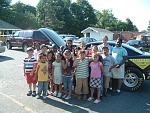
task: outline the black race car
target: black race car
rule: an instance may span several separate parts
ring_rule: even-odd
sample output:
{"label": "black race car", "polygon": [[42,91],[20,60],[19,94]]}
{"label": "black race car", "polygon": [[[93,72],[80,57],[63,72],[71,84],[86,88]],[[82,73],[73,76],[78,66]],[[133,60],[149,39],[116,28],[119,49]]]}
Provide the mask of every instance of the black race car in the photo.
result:
{"label": "black race car", "polygon": [[[128,54],[127,61],[126,59],[125,66],[125,77],[123,81],[124,85],[124,88],[131,91],[135,91],[139,89],[139,87],[140,89],[142,85],[144,81],[144,80],[148,80],[149,79],[150,81],[150,53],[146,52],[143,52],[140,50],[126,44],[122,44],[123,47],[127,50]],[[99,45],[103,43],[101,42],[95,42],[87,44],[87,49],[90,49],[91,45]],[[115,42],[113,41],[108,41],[108,42],[111,46],[115,46]]]}

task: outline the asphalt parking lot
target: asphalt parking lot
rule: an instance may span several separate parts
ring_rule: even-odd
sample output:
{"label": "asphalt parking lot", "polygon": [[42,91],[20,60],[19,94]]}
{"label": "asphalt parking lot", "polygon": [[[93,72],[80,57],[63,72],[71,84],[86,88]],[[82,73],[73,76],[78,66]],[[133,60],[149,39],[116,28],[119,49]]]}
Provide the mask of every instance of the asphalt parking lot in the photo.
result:
{"label": "asphalt parking lot", "polygon": [[61,113],[59,112],[66,113],[68,112],[73,113],[150,113],[150,91],[149,89],[150,85],[150,81],[146,81],[145,80],[143,89],[141,91],[133,92],[122,91],[121,95],[116,96],[112,96],[104,97],[101,103],[97,104],[92,103],[94,102],[89,102],[85,100],[78,100],[75,96],[70,100],[65,100],[51,96],[48,96],[48,97],[45,101],[36,99],[35,97],[27,97],[26,95],[27,91],[27,87],[24,76],[23,75],[23,59],[25,56],[27,54],[18,49],[14,49],[16,50],[8,50],[7,49],[5,53],[0,54],[0,113]]}

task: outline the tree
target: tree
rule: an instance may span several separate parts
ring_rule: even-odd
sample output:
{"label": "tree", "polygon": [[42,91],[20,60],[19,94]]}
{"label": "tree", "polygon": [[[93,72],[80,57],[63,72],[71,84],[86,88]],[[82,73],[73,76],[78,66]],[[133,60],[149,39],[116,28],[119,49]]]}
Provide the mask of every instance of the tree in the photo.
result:
{"label": "tree", "polygon": [[37,27],[38,26],[36,16],[36,8],[32,6],[23,4],[24,3],[19,2],[11,6],[9,10],[7,22],[8,22],[20,28],[25,29],[33,29]]}
{"label": "tree", "polygon": [[32,6],[23,4],[24,3],[18,2],[17,3],[11,6],[12,10],[16,12],[23,13],[23,14],[30,13],[36,16],[36,8]]}
{"label": "tree", "polygon": [[120,20],[119,20],[113,15],[111,10],[102,10],[101,12],[99,11],[96,12],[97,21],[96,26],[97,27],[110,30],[113,31],[138,31],[137,27],[134,25],[133,26],[133,22],[128,18],[127,17],[126,22],[124,22]]}
{"label": "tree", "polygon": [[104,29],[113,30],[111,31],[116,30],[116,26],[117,20],[112,13],[112,11],[110,10],[103,10],[101,11],[102,12],[98,11],[96,13],[97,20],[96,27],[99,27]]}
{"label": "tree", "polygon": [[0,19],[4,20],[5,18],[6,15],[7,17],[7,12],[9,9],[9,7],[11,0],[0,0],[0,16],[1,14]]}
{"label": "tree", "polygon": [[64,24],[63,20],[64,16],[62,15],[64,10],[64,4],[63,0],[40,0],[40,1],[37,7],[38,13],[38,20],[41,26],[45,27],[49,27],[53,29],[58,31],[58,30],[62,29]]}
{"label": "tree", "polygon": [[11,0],[0,0],[0,9],[8,7],[10,4]]}
{"label": "tree", "polygon": [[81,36],[81,33],[80,32],[84,29],[90,26],[95,26],[97,19],[96,21],[96,16],[94,11],[95,11],[92,6],[87,2],[89,1],[83,0],[77,0],[77,3],[73,3],[71,6],[71,13],[73,17],[73,21],[74,20],[72,24],[73,26],[71,27],[74,27],[74,31],[77,35]]}

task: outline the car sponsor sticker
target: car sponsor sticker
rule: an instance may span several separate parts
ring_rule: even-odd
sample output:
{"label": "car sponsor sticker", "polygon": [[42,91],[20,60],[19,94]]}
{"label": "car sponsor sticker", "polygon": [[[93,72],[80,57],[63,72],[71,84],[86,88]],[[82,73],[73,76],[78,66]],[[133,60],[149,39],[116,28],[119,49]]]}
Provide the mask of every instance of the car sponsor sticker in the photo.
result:
{"label": "car sponsor sticker", "polygon": [[144,69],[150,65],[150,59],[128,59],[131,61],[142,69]]}

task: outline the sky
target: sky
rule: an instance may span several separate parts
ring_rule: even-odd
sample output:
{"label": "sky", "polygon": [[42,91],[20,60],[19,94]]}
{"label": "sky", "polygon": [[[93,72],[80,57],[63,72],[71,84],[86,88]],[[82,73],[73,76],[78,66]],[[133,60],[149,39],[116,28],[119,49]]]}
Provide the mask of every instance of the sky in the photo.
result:
{"label": "sky", "polygon": [[[98,10],[102,11],[100,10],[107,9],[111,9],[113,14],[114,14],[114,16],[120,20],[124,21],[127,19],[125,18],[130,18],[134,25],[136,25],[139,30],[139,31],[144,30],[146,30],[148,26],[150,19],[150,10],[149,3],[150,5],[150,0],[88,0],[90,4],[91,4],[94,9]],[[39,0],[12,0],[12,4],[16,3],[17,1],[21,1],[23,3],[28,4],[34,6],[36,6],[38,4]],[[74,2],[77,0],[72,0],[72,2]]]}

